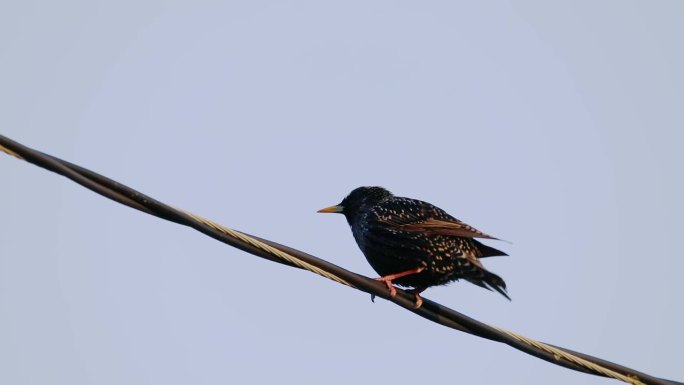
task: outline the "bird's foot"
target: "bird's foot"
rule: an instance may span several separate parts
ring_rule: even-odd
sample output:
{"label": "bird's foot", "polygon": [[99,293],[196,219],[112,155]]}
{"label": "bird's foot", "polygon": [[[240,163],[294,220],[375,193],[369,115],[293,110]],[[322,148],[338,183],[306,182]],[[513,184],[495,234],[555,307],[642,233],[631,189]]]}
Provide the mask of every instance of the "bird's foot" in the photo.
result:
{"label": "bird's foot", "polygon": [[423,288],[417,288],[410,291],[415,297],[415,305],[414,309],[417,309],[421,307],[423,303],[423,300],[419,293],[423,291],[425,289]]}
{"label": "bird's foot", "polygon": [[415,301],[414,309],[418,309],[422,306],[423,302],[423,301],[422,297],[419,294],[415,293],[414,294],[415,298],[416,302]]}
{"label": "bird's foot", "polygon": [[[423,298],[418,293],[423,290],[418,291],[412,290],[413,291],[409,291],[414,295],[415,299],[414,309],[418,309],[422,306],[423,302]],[[391,285],[391,281],[383,281],[387,284],[389,289],[390,285],[392,287],[388,290],[390,291],[390,296],[393,297],[396,295],[396,288],[395,288]],[[371,300],[373,303],[376,296],[375,294],[371,294]],[[380,278],[376,278],[376,280],[381,280]]]}
{"label": "bird's foot", "polygon": [[[391,282],[394,280],[408,275],[417,274],[425,270],[425,267],[419,267],[417,268],[398,273],[392,274],[377,278],[374,279],[381,282],[384,282],[388,289],[391,297],[395,297],[397,293],[396,289]],[[412,291],[416,296],[416,308],[419,308],[423,302],[418,294],[424,289],[417,291]],[[375,298],[372,296],[372,300]]]}
{"label": "bird's foot", "polygon": [[392,297],[396,296],[397,292],[396,293],[396,288],[393,286],[392,281],[393,278],[390,276],[386,276],[388,277],[383,277],[375,278],[375,280],[382,282],[384,282],[388,289],[391,297]]}

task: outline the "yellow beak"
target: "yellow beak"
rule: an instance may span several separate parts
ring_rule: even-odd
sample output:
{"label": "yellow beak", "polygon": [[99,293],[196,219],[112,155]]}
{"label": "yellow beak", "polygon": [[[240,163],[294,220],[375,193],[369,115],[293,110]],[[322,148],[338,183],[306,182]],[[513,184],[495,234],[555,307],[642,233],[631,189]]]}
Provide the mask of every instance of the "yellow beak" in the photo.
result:
{"label": "yellow beak", "polygon": [[344,207],[340,205],[334,205],[336,206],[332,206],[316,211],[319,213],[342,213],[344,209]]}

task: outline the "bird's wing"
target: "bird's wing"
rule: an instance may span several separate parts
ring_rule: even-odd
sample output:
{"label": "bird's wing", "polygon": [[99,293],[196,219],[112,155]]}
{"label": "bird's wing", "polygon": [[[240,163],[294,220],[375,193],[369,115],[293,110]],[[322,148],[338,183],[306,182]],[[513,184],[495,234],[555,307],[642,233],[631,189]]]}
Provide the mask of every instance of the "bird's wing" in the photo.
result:
{"label": "bird's wing", "polygon": [[[398,215],[395,207],[383,207],[377,214],[380,221],[399,228],[405,231],[412,231],[467,238],[482,238],[499,240],[453,217],[441,209],[426,202],[405,198],[396,198],[402,200],[402,206],[403,210]],[[390,212],[394,215],[382,215]]]}
{"label": "bird's wing", "polygon": [[456,219],[450,220],[446,220],[433,218],[429,218],[421,222],[409,223],[401,225],[401,229],[408,231],[417,231],[452,236],[468,238],[475,238],[498,239],[478,230],[473,227],[462,222]]}

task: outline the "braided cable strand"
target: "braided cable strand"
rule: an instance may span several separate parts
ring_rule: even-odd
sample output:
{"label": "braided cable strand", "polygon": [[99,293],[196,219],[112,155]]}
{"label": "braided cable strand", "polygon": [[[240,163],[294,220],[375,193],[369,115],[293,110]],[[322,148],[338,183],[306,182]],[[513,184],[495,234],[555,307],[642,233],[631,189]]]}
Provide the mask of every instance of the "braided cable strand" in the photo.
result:
{"label": "braided cable strand", "polygon": [[324,277],[344,285],[354,288],[352,284],[335,275],[310,264],[294,256],[284,252],[262,242],[237,231],[221,225],[208,219],[182,209],[175,208],[184,213],[192,218],[213,228],[227,235],[240,240],[258,248],[274,256],[306,270],[310,271]]}
{"label": "braided cable strand", "polygon": [[0,151],[2,151],[6,153],[19,159],[23,160],[25,159],[15,152],[9,149],[4,146],[0,145]]}
{"label": "braided cable strand", "polygon": [[646,385],[645,383],[634,377],[624,375],[613,370],[604,367],[567,352],[530,338],[528,338],[513,332],[499,327],[492,326],[497,330],[510,336],[529,345],[545,351],[554,355],[557,360],[564,359],[586,368],[597,373],[628,383],[635,385]]}

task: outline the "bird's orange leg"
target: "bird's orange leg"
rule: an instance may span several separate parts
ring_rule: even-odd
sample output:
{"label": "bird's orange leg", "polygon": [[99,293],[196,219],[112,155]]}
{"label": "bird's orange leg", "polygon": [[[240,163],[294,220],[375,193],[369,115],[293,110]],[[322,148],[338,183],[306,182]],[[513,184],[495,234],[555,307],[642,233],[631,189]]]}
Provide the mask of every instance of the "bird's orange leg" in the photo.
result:
{"label": "bird's orange leg", "polygon": [[[392,297],[396,296],[396,288],[393,286],[392,281],[399,278],[410,275],[419,273],[426,269],[423,267],[419,267],[417,268],[397,273],[384,276],[374,279],[385,283],[390,293],[391,298]],[[422,305],[422,300],[420,302]]]}

